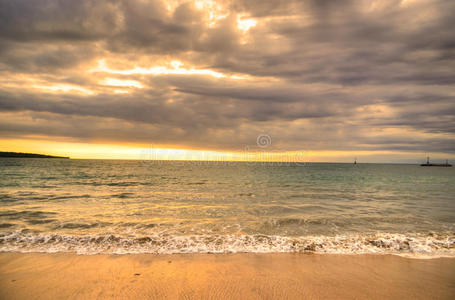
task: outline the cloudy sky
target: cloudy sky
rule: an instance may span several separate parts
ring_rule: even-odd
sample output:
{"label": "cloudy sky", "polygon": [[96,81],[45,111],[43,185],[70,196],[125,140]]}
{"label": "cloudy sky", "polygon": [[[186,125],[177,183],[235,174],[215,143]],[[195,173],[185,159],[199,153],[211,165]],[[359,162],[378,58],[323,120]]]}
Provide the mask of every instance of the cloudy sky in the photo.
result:
{"label": "cloudy sky", "polygon": [[[159,1],[154,0],[0,0],[0,151],[20,151],[70,155],[74,157],[137,158],[150,148],[171,154],[193,153],[238,153],[247,150],[275,153],[301,153],[310,161],[352,161],[354,156],[366,161],[420,161],[428,153],[436,159],[455,159],[455,1],[451,0],[310,0]],[[266,147],[258,147],[257,138],[263,134],[270,138]]]}

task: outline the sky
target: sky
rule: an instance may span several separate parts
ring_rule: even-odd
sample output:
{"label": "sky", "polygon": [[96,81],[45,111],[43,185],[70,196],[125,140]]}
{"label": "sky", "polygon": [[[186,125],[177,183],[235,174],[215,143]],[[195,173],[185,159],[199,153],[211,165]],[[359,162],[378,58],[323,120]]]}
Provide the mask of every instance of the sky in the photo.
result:
{"label": "sky", "polygon": [[353,161],[356,156],[359,162],[421,162],[429,154],[434,160],[455,158],[455,0],[332,0],[295,1],[291,0],[174,1],[141,0],[0,0],[0,151],[33,152],[84,158],[246,160]]}

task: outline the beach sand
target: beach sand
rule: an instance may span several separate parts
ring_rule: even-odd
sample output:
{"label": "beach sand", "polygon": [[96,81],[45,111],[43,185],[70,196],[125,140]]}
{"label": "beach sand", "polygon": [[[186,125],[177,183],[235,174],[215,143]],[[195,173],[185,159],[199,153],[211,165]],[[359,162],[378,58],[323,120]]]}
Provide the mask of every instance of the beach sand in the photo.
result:
{"label": "beach sand", "polygon": [[328,255],[306,254],[206,254],[160,255],[145,254],[135,255],[106,255],[42,254],[0,253],[0,299],[63,299],[67,298],[88,299],[114,298],[119,299],[317,299],[455,299],[455,259],[448,258],[426,259],[412,259],[388,255]]}

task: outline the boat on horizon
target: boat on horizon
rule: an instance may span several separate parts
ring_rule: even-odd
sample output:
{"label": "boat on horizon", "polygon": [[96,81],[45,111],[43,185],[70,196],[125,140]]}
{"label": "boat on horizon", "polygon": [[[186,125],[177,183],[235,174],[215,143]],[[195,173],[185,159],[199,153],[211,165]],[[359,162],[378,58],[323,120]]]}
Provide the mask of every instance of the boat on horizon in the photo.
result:
{"label": "boat on horizon", "polygon": [[448,162],[447,158],[445,164],[430,163],[429,158],[429,156],[427,156],[427,162],[423,164],[420,164],[420,166],[430,166],[447,167],[452,167],[452,165],[448,163]]}

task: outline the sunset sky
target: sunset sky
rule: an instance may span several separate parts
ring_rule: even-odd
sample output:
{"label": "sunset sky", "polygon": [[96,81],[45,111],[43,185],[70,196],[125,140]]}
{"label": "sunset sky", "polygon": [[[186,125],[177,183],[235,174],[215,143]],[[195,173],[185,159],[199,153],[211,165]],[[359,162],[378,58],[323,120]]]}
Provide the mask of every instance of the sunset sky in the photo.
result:
{"label": "sunset sky", "polygon": [[[354,157],[366,162],[421,162],[428,153],[434,159],[455,159],[455,0],[307,1],[279,0],[186,1],[130,0],[0,0],[0,151],[28,152],[70,156],[76,158],[275,160],[286,160],[289,156],[309,161],[353,161]],[[266,145],[258,145],[258,137],[267,137]]]}

